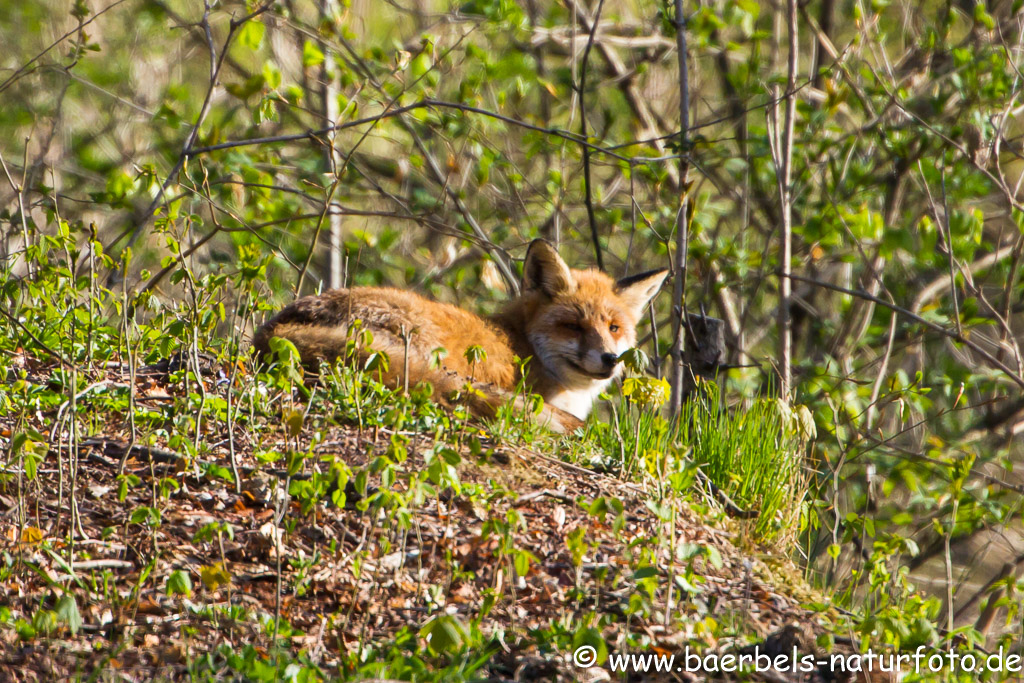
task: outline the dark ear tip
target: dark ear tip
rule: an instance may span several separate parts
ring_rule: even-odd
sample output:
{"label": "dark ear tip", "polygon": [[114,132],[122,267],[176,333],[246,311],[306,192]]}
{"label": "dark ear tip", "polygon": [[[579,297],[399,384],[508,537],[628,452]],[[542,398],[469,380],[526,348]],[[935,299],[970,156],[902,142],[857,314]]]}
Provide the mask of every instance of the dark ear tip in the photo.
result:
{"label": "dark ear tip", "polygon": [[542,238],[536,238],[530,242],[527,251],[527,255],[536,248],[541,248],[546,247],[550,249],[554,249],[553,245],[547,240]]}
{"label": "dark ear tip", "polygon": [[650,280],[659,276],[663,277],[659,284],[659,288],[664,283],[665,279],[669,276],[670,272],[668,268],[662,268],[643,272],[626,277],[621,279],[616,282],[616,289],[623,289],[640,282]]}

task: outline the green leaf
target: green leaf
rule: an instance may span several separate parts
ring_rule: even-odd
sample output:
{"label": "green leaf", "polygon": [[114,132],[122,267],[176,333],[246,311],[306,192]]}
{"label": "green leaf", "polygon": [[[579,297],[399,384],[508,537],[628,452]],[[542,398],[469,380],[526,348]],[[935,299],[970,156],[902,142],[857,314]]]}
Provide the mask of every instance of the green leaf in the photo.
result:
{"label": "green leaf", "polygon": [[261,22],[257,20],[252,20],[243,25],[239,33],[238,39],[240,44],[254,51],[260,48],[265,32],[265,25]]}
{"label": "green leaf", "polygon": [[15,631],[22,640],[30,640],[36,637],[37,633],[36,629],[31,623],[24,619],[18,619],[15,623]]}
{"label": "green leaf", "polygon": [[261,90],[266,83],[265,77],[261,74],[257,74],[240,83],[231,83],[225,84],[225,89],[234,96],[240,99],[245,99]]}
{"label": "green leaf", "polygon": [[574,652],[584,647],[588,646],[593,649],[593,662],[600,666],[607,660],[608,654],[607,646],[601,634],[600,630],[594,627],[588,627],[579,630],[573,635],[572,650]]}
{"label": "green leaf", "polygon": [[257,106],[253,111],[252,118],[254,125],[259,125],[264,122],[277,120],[277,111],[274,105],[275,99],[271,97],[263,97]]}
{"label": "green leaf", "polygon": [[432,68],[433,64],[431,58],[424,52],[422,52],[412,60],[409,66],[409,71],[415,78],[419,78],[425,75]]}
{"label": "green leaf", "polygon": [[325,55],[314,42],[307,40],[303,46],[303,57],[302,55],[303,66],[307,68],[317,66],[321,64],[325,61]]}
{"label": "green leaf", "polygon": [[272,89],[276,89],[281,85],[282,79],[281,72],[274,63],[269,61],[265,62],[262,70],[262,74],[268,88]]}
{"label": "green leaf", "polygon": [[480,345],[471,345],[465,350],[464,355],[467,361],[471,366],[486,360],[487,356],[486,350]]}
{"label": "green leaf", "polygon": [[170,574],[167,580],[165,593],[168,595],[176,595],[191,596],[192,592],[192,583],[189,574],[183,570],[176,570]]}
{"label": "green leaf", "polygon": [[649,357],[643,350],[633,347],[620,354],[619,359],[624,362],[627,367],[637,373],[643,373],[649,364]]}
{"label": "green leaf", "polygon": [[984,2],[977,2],[974,7],[974,20],[983,25],[987,29],[992,31],[995,27],[995,22],[993,18],[986,10]]}
{"label": "green leaf", "polygon": [[589,545],[584,541],[585,531],[583,527],[576,527],[567,535],[566,540],[567,546],[570,552],[573,564],[578,567],[582,564],[583,557],[589,549]]}
{"label": "green leaf", "polygon": [[205,565],[200,568],[200,577],[205,587],[210,590],[215,590],[221,586],[225,586],[231,584],[231,576],[222,563],[218,563],[211,565]]}
{"label": "green leaf", "polygon": [[64,594],[58,601],[56,607],[56,613],[58,618],[67,625],[72,635],[76,635],[83,622],[77,603],[73,595],[69,594]]}
{"label": "green leaf", "polygon": [[701,589],[697,586],[690,582],[686,576],[680,574],[675,577],[675,582],[678,587],[685,592],[692,595],[702,593]]}
{"label": "green leaf", "polygon": [[130,522],[136,524],[148,523],[152,525],[158,525],[160,521],[160,512],[155,508],[147,506],[141,506],[133,511],[130,516]]}
{"label": "green leaf", "polygon": [[455,653],[461,648],[466,636],[465,628],[455,617],[448,615],[439,615],[426,623],[420,630],[420,635],[428,640],[430,649],[438,654]]}
{"label": "green leaf", "polygon": [[538,558],[530,552],[523,550],[516,550],[514,558],[514,566],[515,570],[519,576],[525,576],[528,574],[530,566],[532,562],[538,561]]}
{"label": "green leaf", "polygon": [[48,452],[48,447],[43,436],[35,430],[27,430],[29,431],[16,433],[12,439],[12,453],[21,456],[26,477],[31,481],[37,477],[38,467]]}
{"label": "green leaf", "polygon": [[90,10],[86,1],[87,0],[76,0],[71,11],[71,16],[79,20],[84,19],[90,15]]}

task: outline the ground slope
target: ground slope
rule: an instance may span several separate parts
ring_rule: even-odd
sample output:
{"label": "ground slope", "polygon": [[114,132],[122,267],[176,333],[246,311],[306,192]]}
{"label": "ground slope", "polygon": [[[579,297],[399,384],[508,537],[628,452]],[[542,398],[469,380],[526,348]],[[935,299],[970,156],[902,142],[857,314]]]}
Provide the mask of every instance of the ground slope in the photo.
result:
{"label": "ground slope", "polygon": [[[72,440],[66,423],[69,401],[0,424],[5,442],[28,432],[10,463],[0,498],[4,559],[0,580],[5,599],[0,618],[4,679],[53,680],[79,675],[108,680],[301,677],[472,680],[600,680],[612,677],[607,653],[682,654],[686,649],[720,654],[759,644],[769,650],[811,652],[831,631],[835,615],[805,586],[788,560],[789,548],[759,548],[715,500],[695,491],[691,501],[669,500],[653,505],[654,492],[520,445],[491,438],[476,426],[462,427],[454,447],[434,433],[348,426],[309,418],[314,409],[329,415],[330,405],[312,400],[303,415],[253,417],[264,432],[206,419],[199,457],[188,457],[172,430],[152,430],[148,445],[129,445],[130,433],[117,409],[103,409],[99,396],[129,389],[124,377],[115,371],[75,397],[83,417]],[[166,407],[182,390],[159,376],[137,380],[137,401]],[[631,673],[630,679],[705,680],[710,672]],[[837,680],[830,672],[803,675],[768,672],[765,680]],[[574,650],[594,645],[598,665],[581,669],[572,659]],[[224,395],[223,383],[209,378],[205,405]],[[42,458],[32,472],[24,455],[33,448]],[[237,493],[231,472],[232,451],[242,489]],[[306,454],[288,469],[286,455],[296,451]],[[46,370],[39,370],[33,382],[46,386]]]}

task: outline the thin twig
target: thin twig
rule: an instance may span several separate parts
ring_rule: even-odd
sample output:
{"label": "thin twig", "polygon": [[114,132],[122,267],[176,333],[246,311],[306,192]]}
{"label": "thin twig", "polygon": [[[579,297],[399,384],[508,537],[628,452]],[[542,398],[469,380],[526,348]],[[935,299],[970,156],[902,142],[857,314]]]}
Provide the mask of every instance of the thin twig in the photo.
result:
{"label": "thin twig", "polygon": [[[207,1],[201,22],[210,55],[210,80],[202,105],[193,125],[183,142],[179,156],[174,166],[161,185],[159,190],[143,215],[132,229],[126,246],[131,247],[151,220],[161,202],[165,200],[167,190],[184,167],[190,156],[189,152],[196,139],[199,130],[209,112],[214,92],[219,81],[219,75],[233,39],[239,27],[251,19],[269,10],[271,3],[266,4],[249,13],[240,19],[231,19],[228,33],[218,57],[213,38],[209,18],[211,7]],[[108,252],[121,238],[124,233],[107,247]]]}
{"label": "thin twig", "polygon": [[670,353],[672,363],[671,382],[670,413],[674,419],[681,412],[684,374],[683,355],[683,332],[686,322],[685,290],[686,282],[689,232],[688,219],[689,164],[688,157],[690,120],[688,65],[687,58],[686,20],[682,0],[675,0],[675,20],[677,57],[679,72],[680,112],[679,150],[680,203],[676,218],[676,248],[674,256],[674,282],[672,308],[673,324],[673,338]]}
{"label": "thin twig", "polygon": [[14,316],[6,311],[4,307],[0,307],[0,314],[19,327],[41,348],[48,353],[57,358],[64,367],[73,367],[73,364],[66,359],[63,355],[42,341],[27,327]]}
{"label": "thin twig", "polygon": [[[30,239],[24,201],[24,187],[28,169],[27,160],[23,166],[22,183],[15,183],[1,154],[0,155],[0,163],[12,189],[16,193],[23,236],[25,255],[25,260],[27,271],[29,278],[34,277],[34,269],[33,264],[28,257],[28,249],[30,245]],[[10,255],[5,251],[4,255],[5,261],[10,262]],[[25,139],[25,153],[27,158],[28,139]]]}
{"label": "thin twig", "polygon": [[896,312],[971,349],[983,357],[986,361],[1006,374],[1008,378],[1016,384],[1024,388],[1024,378],[1017,374],[1004,363],[982,348],[978,344],[958,333],[948,330],[937,324],[927,320],[907,309],[886,301],[862,290],[854,290],[811,278],[799,276],[791,273],[787,278],[866,300]]}
{"label": "thin twig", "polygon": [[941,170],[941,184],[943,207],[943,214],[939,222],[945,234],[950,285],[950,293],[954,314],[954,320],[958,334],[963,335],[959,304],[956,289],[954,261],[954,254],[952,245],[949,212],[949,207],[946,189],[945,170]]}
{"label": "thin twig", "polygon": [[[582,150],[584,181],[584,200],[587,213],[589,226],[598,269],[604,271],[605,269],[592,197],[591,165],[590,161],[591,149],[585,145]],[[601,13],[605,0],[599,0],[593,20],[593,29],[589,31],[588,39],[581,62],[579,80],[577,88],[580,119],[581,139],[588,140],[585,101],[586,77],[589,58],[596,36]]]}
{"label": "thin twig", "polygon": [[788,36],[789,40],[788,53],[787,90],[785,97],[785,123],[779,152],[781,156],[781,169],[777,166],[782,218],[780,234],[780,257],[781,263],[778,306],[780,398],[788,402],[792,389],[792,321],[790,312],[792,295],[792,285],[789,276],[792,271],[792,205],[793,201],[792,175],[793,142],[796,111],[796,82],[798,63],[798,29],[796,0],[787,0]]}
{"label": "thin twig", "polygon": [[65,40],[81,31],[81,29],[90,24],[104,14],[125,2],[125,0],[117,0],[99,11],[87,20],[80,22],[75,28],[70,30],[58,38],[43,50],[19,68],[0,85],[0,93],[4,92],[10,85],[23,75],[30,66],[40,59]]}
{"label": "thin twig", "polygon": [[[298,141],[307,139],[311,140],[329,133],[378,122],[383,119],[398,117],[408,112],[424,108],[434,107],[478,114],[522,128],[565,139],[579,145],[588,147],[593,151],[627,163],[633,158],[618,154],[609,149],[582,139],[576,134],[556,128],[538,126],[482,108],[455,102],[426,98],[417,102],[389,109],[379,114],[301,133],[231,141],[189,149],[186,156],[192,157],[209,152],[247,146]],[[636,161],[649,162],[678,158],[674,156],[656,159],[636,157]]]}

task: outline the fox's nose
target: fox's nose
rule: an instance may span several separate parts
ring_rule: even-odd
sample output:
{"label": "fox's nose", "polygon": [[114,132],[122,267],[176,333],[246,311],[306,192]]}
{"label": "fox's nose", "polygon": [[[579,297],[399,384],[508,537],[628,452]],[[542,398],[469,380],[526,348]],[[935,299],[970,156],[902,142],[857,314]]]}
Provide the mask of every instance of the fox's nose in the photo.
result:
{"label": "fox's nose", "polygon": [[604,366],[609,369],[615,366],[618,361],[618,355],[613,353],[605,353],[601,355],[601,359]]}

